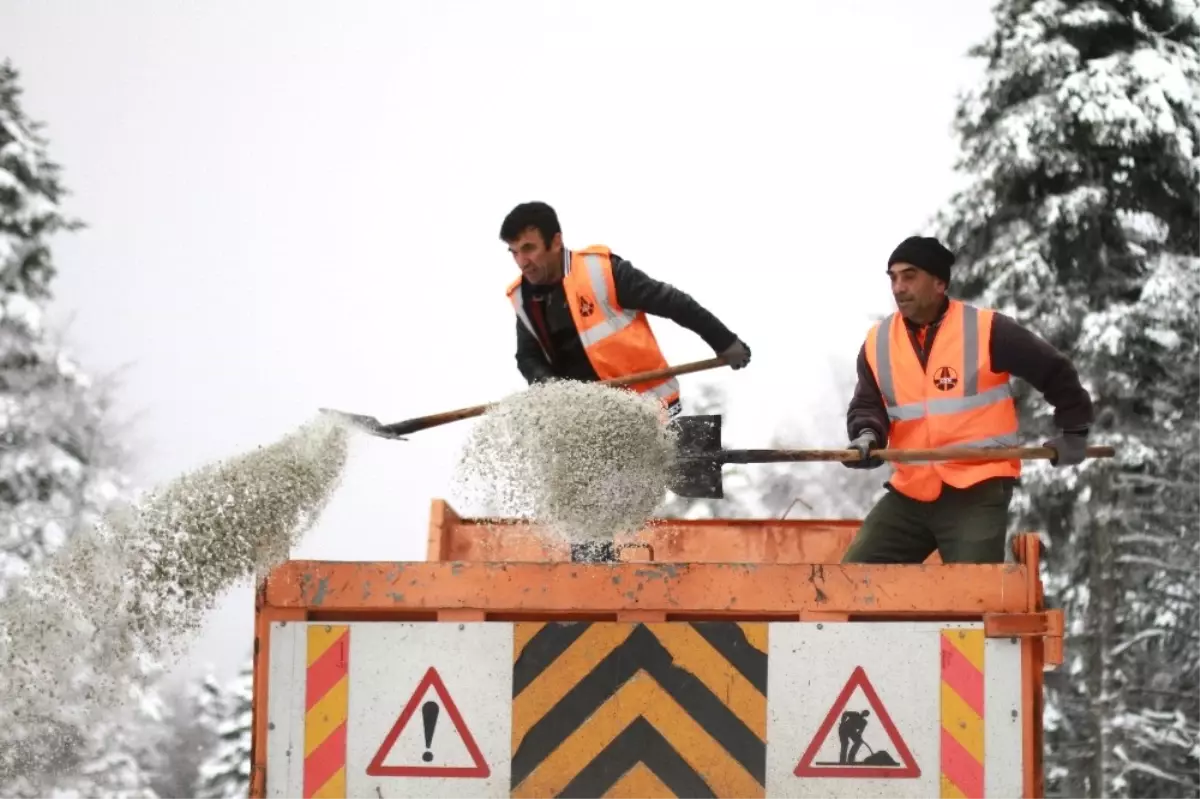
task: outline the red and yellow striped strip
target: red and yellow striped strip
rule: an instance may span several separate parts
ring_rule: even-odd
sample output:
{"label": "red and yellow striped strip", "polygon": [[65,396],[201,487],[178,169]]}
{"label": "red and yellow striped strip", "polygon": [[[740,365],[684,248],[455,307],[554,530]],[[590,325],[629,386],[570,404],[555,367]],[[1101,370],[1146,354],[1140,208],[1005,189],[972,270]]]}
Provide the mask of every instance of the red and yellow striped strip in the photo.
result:
{"label": "red and yellow striped strip", "polygon": [[941,726],[940,796],[944,799],[981,799],[984,795],[984,658],[985,638],[983,630],[946,629],[941,632],[941,677],[940,700]]}
{"label": "red and yellow striped strip", "polygon": [[303,795],[306,799],[327,799],[346,796],[346,741],[348,698],[349,627],[345,625],[309,625],[307,632],[307,661],[304,738]]}

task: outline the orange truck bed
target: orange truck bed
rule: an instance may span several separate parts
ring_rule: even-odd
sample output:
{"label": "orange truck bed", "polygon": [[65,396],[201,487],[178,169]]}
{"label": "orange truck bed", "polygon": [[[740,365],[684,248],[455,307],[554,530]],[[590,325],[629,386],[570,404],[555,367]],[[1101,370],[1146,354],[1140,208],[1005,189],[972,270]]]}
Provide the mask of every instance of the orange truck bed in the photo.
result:
{"label": "orange truck bed", "polygon": [[842,520],[669,520],[617,541],[618,563],[571,563],[569,549],[520,520],[460,518],[444,500],[433,501],[426,562],[288,561],[272,571],[257,589],[251,797],[815,796],[1042,796],[1042,672],[1062,662],[1062,613],[1044,608],[1037,536],[1017,536],[1010,564],[966,565],[843,566],[837,563],[860,523]]}

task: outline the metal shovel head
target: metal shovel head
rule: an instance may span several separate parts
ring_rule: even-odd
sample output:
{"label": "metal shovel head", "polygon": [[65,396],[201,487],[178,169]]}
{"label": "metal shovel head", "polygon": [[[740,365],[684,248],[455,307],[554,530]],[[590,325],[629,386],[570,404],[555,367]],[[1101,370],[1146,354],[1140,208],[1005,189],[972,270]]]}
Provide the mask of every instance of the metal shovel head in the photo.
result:
{"label": "metal shovel head", "polygon": [[406,438],[384,431],[382,423],[374,416],[347,412],[328,408],[319,408],[320,412],[338,417],[359,430],[378,437],[396,440],[407,440]]}
{"label": "metal shovel head", "polygon": [[722,463],[719,457],[721,449],[722,416],[714,415],[679,416],[672,422],[677,430],[677,458],[675,468],[668,489],[679,497],[692,499],[723,499]]}

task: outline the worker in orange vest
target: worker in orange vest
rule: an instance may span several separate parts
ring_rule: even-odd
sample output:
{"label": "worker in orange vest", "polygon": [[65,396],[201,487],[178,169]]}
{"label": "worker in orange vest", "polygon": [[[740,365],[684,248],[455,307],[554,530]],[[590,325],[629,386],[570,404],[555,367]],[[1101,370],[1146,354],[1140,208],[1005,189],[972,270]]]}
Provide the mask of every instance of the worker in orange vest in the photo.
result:
{"label": "worker in orange vest", "polygon": [[[516,360],[519,371],[530,384],[552,378],[597,381],[668,367],[646,315],[665,317],[696,333],[735,370],[750,363],[751,349],[710,312],[681,290],[652,278],[601,245],[573,251],[564,247],[557,212],[543,201],[517,205],[504,219],[499,233],[523,274],[509,285],[507,293],[516,314]],[[672,419],[681,410],[678,380],[669,378],[631,385],[627,388],[659,398]]]}
{"label": "worker in orange vest", "polygon": [[[1029,382],[1055,408],[1054,419],[1062,434],[1045,443],[1057,452],[1052,464],[1066,466],[1082,463],[1093,415],[1092,401],[1070,360],[1047,342],[1003,314],[946,297],[954,256],[938,239],[916,236],[905,239],[890,256],[887,269],[898,311],[872,327],[858,356],[858,382],[846,416],[852,448],[861,452],[861,459],[845,463],[852,468],[877,468],[884,461],[869,454],[872,448],[996,447],[1020,445],[1018,415],[1009,382],[1011,375]],[[881,563],[920,563],[937,549],[943,562],[991,563],[1004,561],[1009,504],[1021,470],[1020,460],[994,462],[894,463],[887,491],[864,520],[842,562]]]}

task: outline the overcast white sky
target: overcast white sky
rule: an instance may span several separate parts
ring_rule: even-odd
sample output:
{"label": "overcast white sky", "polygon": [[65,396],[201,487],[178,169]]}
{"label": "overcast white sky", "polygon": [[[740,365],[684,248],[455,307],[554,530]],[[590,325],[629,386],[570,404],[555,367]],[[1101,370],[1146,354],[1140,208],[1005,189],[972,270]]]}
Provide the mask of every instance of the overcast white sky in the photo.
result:
{"label": "overcast white sky", "polygon": [[[986,0],[701,3],[660,0],[391,2],[0,0],[0,51],[22,72],[25,108],[46,130],[71,191],[68,208],[91,228],[56,241],[58,315],[72,316],[71,341],[87,367],[98,373],[126,366],[122,412],[138,415],[139,480],[156,485],[196,466],[271,442],[327,405],[372,413],[389,421],[497,399],[525,385],[515,368],[513,314],[503,292],[516,270],[496,234],[504,214],[517,202],[541,198],[558,208],[568,246],[604,243],[651,274],[687,290],[722,318],[754,350],[751,368],[682,378],[684,390],[711,379],[728,390],[727,446],[765,446],[774,429],[849,400],[829,390],[831,362],[849,371],[871,315],[892,309],[884,267],[891,248],[921,227],[955,187],[954,93],[981,73],[965,54],[992,26]],[[451,471],[470,422],[395,441],[357,439],[343,488],[295,558],[423,560],[430,499],[449,495]],[[253,602],[247,585],[225,598],[194,653],[227,676],[249,656]],[[655,327],[673,364],[711,356],[702,340],[664,320]],[[840,426],[825,444],[844,443]]]}

